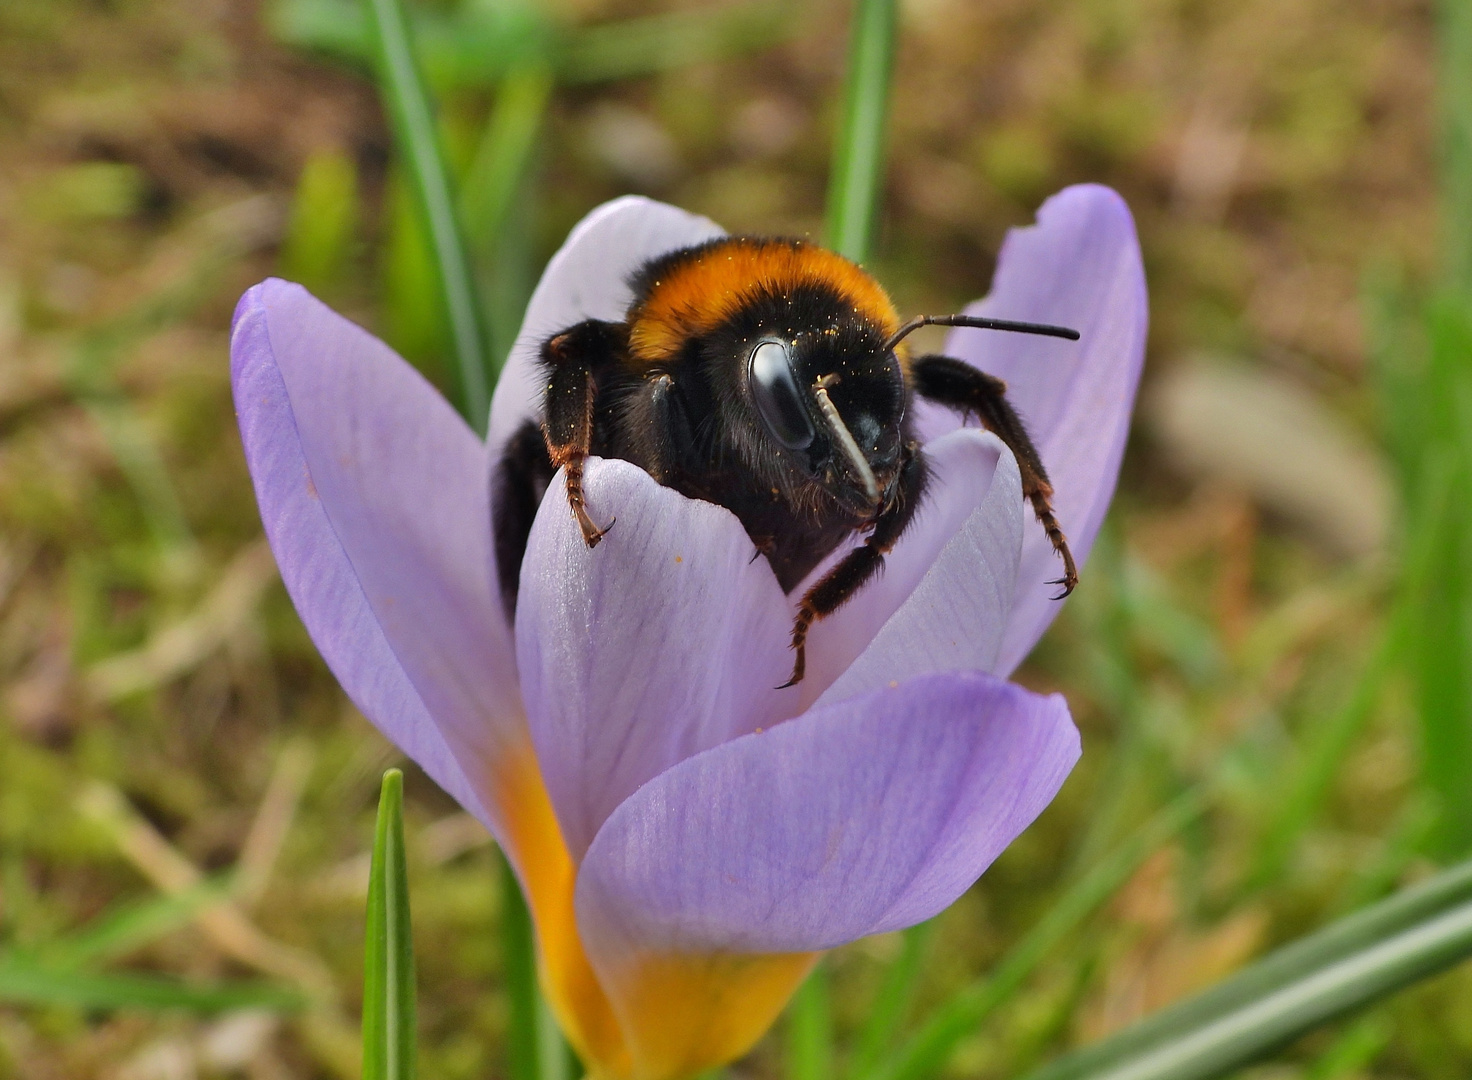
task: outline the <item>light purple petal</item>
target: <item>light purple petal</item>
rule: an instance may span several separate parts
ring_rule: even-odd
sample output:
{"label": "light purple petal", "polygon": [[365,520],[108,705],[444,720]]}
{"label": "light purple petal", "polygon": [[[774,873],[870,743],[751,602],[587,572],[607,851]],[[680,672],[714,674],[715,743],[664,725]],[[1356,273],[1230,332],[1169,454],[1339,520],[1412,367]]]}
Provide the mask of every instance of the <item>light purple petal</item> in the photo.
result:
{"label": "light purple petal", "polygon": [[[1094,184],[1067,188],[1044,203],[1035,226],[1011,231],[1003,247],[991,294],[966,310],[969,314],[1070,325],[1082,333],[1080,342],[968,329],[953,331],[946,351],[1006,380],[1009,397],[1029,427],[1056,490],[1055,508],[1079,565],[1084,563],[1113,494],[1143,361],[1148,315],[1144,274],[1133,220],[1123,200],[1112,190]],[[1060,608],[1047,581],[1060,577],[1060,565],[1040,527],[1029,521],[1019,571],[1017,596],[996,671],[1008,674],[1025,657]],[[925,404],[920,407],[921,429],[927,439],[958,426],[956,414]]]}
{"label": "light purple petal", "polygon": [[927,675],[805,715],[761,734],[747,735],[684,762],[645,785],[612,814],[590,848],[580,870],[575,902],[583,940],[596,969],[609,978],[625,964],[651,952],[788,952],[830,948],[865,935],[902,928],[931,917],[954,901],[1051,800],[1079,755],[1078,736],[1061,696],[1041,697],[982,674]]}
{"label": "light purple petal", "polygon": [[[994,663],[1009,609],[1021,533],[1020,487],[1015,481],[1016,467],[1010,453],[992,434],[970,429],[949,433],[924,448],[931,467],[931,482],[913,522],[886,558],[882,574],[858,592],[834,614],[815,625],[809,638],[807,679],[802,684],[804,708],[819,700],[831,703],[928,670],[987,670]],[[937,595],[936,582],[926,589],[924,605],[914,599],[918,587],[931,577],[946,552],[944,576],[949,587],[962,583],[933,613],[928,605]],[[964,639],[960,653],[948,646],[926,660],[934,641]],[[830,568],[830,558],[794,593],[796,597]],[[892,621],[896,628],[883,634],[887,644],[874,647],[875,638]],[[946,615],[968,613],[965,623],[952,623]],[[910,648],[898,639],[918,630]],[[866,663],[854,664],[863,653]]]}
{"label": "light purple petal", "polygon": [[626,196],[599,206],[582,219],[550,261],[530,301],[521,328],[498,381],[492,403],[487,448],[498,459],[507,438],[528,418],[539,417],[544,391],[536,362],[541,343],[556,332],[590,317],[621,322],[633,297],[627,278],[644,263],[661,254],[723,235],[723,230],[708,219],[640,196]]}
{"label": "light purple petal", "polygon": [[273,279],[249,289],[237,308],[231,343],[234,400],[265,529],[288,591],[328,666],[363,713],[452,796],[500,835],[501,823],[487,787],[491,764],[507,745],[526,745],[511,643],[488,581],[490,524],[484,451],[477,438],[437,392],[387,346],[314,299],[302,287]]}
{"label": "light purple petal", "polygon": [[523,568],[516,621],[518,659],[534,745],[569,851],[578,860],[609,813],[642,784],[686,757],[787,715],[796,690],[776,691],[791,670],[787,647],[792,609],[735,516],[717,505],[683,497],[625,461],[590,459],[584,476],[587,506],[595,521],[617,520],[596,548],[588,549],[567,505],[561,474],[549,489],[533,527]]}
{"label": "light purple petal", "polygon": [[[922,674],[947,671],[990,671],[995,667],[1010,614],[1025,524],[1018,467],[1012,455],[993,434],[967,429],[945,435],[925,447],[934,475],[934,492],[905,539],[887,559],[882,588],[908,588],[896,611],[877,629],[865,624],[862,653],[817,700],[826,705]],[[843,609],[834,618],[846,617]]]}

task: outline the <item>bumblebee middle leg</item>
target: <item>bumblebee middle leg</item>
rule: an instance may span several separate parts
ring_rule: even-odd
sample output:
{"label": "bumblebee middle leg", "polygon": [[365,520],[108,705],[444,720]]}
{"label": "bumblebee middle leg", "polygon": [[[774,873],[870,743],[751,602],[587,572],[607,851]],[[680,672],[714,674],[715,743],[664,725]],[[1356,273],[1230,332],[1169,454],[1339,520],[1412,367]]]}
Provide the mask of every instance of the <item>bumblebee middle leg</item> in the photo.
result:
{"label": "bumblebee middle leg", "polygon": [[836,610],[882,569],[885,555],[892,549],[912,519],[923,494],[928,474],[925,460],[916,444],[912,443],[904,447],[899,481],[894,499],[875,520],[873,529],[862,545],[852,550],[822,578],[813,585],[802,598],[792,631],[791,646],[795,654],[792,676],[779,689],[794,685],[803,679],[805,672],[805,642],[812,625]]}
{"label": "bumblebee middle leg", "polygon": [[662,485],[675,486],[692,454],[693,440],[687,413],[680,399],[673,376],[663,371],[645,378],[623,397],[617,437],[611,449],[612,456],[622,457],[640,466]]}
{"label": "bumblebee middle leg", "polygon": [[601,528],[594,524],[585,507],[582,487],[583,463],[591,449],[598,390],[597,372],[612,363],[626,344],[623,325],[589,319],[552,336],[541,348],[541,360],[548,377],[544,411],[543,432],[552,466],[565,469],[567,498],[589,548],[595,546],[613,523]]}
{"label": "bumblebee middle leg", "polygon": [[1063,577],[1048,583],[1063,586],[1057,600],[1066,596],[1077,586],[1078,576],[1075,561],[1052,506],[1053,489],[1037,451],[1021,419],[1005,397],[1006,387],[1004,382],[960,360],[940,355],[927,355],[914,360],[911,369],[916,393],[929,400],[965,412],[975,413],[986,428],[996,434],[1013,453],[1018,462],[1024,496],[1031,504],[1064,568]]}

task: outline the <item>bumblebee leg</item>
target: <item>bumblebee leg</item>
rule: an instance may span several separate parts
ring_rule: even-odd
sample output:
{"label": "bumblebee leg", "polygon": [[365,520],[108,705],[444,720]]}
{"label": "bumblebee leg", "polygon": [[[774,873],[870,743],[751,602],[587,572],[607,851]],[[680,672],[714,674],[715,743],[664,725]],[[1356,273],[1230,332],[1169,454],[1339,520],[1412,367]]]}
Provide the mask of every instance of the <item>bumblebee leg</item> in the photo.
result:
{"label": "bumblebee leg", "polygon": [[555,472],[543,436],[534,422],[528,419],[509,440],[493,475],[491,496],[494,551],[502,602],[508,621],[514,622],[521,566],[534,519],[543,496]]}
{"label": "bumblebee leg", "polygon": [[1037,451],[1021,419],[1005,397],[1006,387],[1004,382],[962,361],[939,355],[928,355],[916,359],[911,366],[915,391],[923,398],[967,412],[974,412],[986,428],[996,434],[1013,453],[1018,462],[1024,496],[1031,504],[1064,568],[1063,577],[1048,583],[1063,586],[1055,600],[1066,596],[1077,586],[1078,574],[1071,550],[1058,522],[1052,504],[1053,490]]}
{"label": "bumblebee leg", "polygon": [[676,391],[672,375],[660,373],[644,381],[639,394],[630,396],[625,417],[626,436],[629,440],[627,457],[638,464],[660,484],[670,486],[688,458],[693,439],[685,409]]}
{"label": "bumblebee leg", "polygon": [[612,524],[601,529],[594,524],[585,507],[582,486],[584,460],[590,452],[597,391],[595,369],[605,366],[620,346],[621,325],[588,319],[553,336],[542,347],[541,358],[548,380],[544,409],[543,432],[549,457],[554,468],[565,468],[568,503],[580,526],[584,540],[590,548],[596,545]]}
{"label": "bumblebee leg", "polygon": [[905,447],[897,494],[894,500],[878,517],[864,544],[854,549],[809,589],[802,599],[793,626],[791,644],[795,654],[792,676],[779,689],[794,685],[803,679],[805,672],[805,644],[811,625],[834,612],[882,569],[885,555],[893,548],[912,518],[923,493],[928,475],[925,460],[915,443]]}

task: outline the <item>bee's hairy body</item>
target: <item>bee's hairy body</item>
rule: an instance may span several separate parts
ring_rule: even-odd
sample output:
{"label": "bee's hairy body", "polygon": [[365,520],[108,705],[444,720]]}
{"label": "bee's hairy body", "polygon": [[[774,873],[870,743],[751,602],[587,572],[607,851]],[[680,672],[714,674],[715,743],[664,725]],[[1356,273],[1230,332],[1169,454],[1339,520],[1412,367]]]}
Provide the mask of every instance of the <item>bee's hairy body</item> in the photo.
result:
{"label": "bee's hairy body", "polygon": [[789,593],[826,557],[857,532],[866,538],[805,593],[793,631],[794,682],[803,676],[803,645],[812,622],[830,613],[879,571],[925,493],[926,461],[912,433],[911,398],[917,393],[978,415],[1018,456],[1027,494],[1066,562],[1065,588],[1077,578],[1052,512],[1046,474],[999,381],[955,359],[928,356],[909,363],[893,344],[901,322],[886,292],[854,263],[800,240],[725,237],[656,258],[633,275],[634,299],[623,322],[588,320],[554,334],[540,347],[547,388],[540,426],[530,420],[508,440],[493,487],[496,553],[504,605],[513,615],[521,565],[533,517],[556,468],[566,467],[569,504],[590,547],[604,535],[581,499],[582,463],[587,454],[628,460],[674,491],[726,507],[736,516]]}

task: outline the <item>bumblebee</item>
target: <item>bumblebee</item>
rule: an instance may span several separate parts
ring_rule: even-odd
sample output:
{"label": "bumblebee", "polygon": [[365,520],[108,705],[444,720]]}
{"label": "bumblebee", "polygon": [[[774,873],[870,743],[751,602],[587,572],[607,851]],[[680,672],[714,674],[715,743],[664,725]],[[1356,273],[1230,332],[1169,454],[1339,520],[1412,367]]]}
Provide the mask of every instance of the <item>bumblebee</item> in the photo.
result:
{"label": "bumblebee", "polygon": [[1001,381],[959,360],[941,355],[909,356],[903,338],[923,325],[967,326],[1078,339],[1078,332],[1061,327],[958,316],[921,316],[902,323],[884,288],[852,261],[803,240],[731,236],[665,254],[644,264],[630,279],[634,297],[622,323],[590,319],[552,334],[539,348],[547,385],[540,425],[530,419],[512,435],[494,472],[492,489],[495,551],[504,606],[514,616],[521,564],[536,510],[557,468],[565,469],[567,501],[591,549],[614,523],[595,523],[582,497],[583,460],[590,454],[627,460],[685,496],[719,504],[734,513],[789,595],[834,549],[856,533],[866,537],[802,594],[792,632],[794,667],[788,686],[803,679],[807,632],[873,578],[913,517],[928,485],[927,458],[914,437],[910,405],[915,395],[976,417],[1011,449],[1019,465],[1023,493],[1062,562],[1059,599],[1078,583],[1075,563],[1053,509],[1047,472]]}

